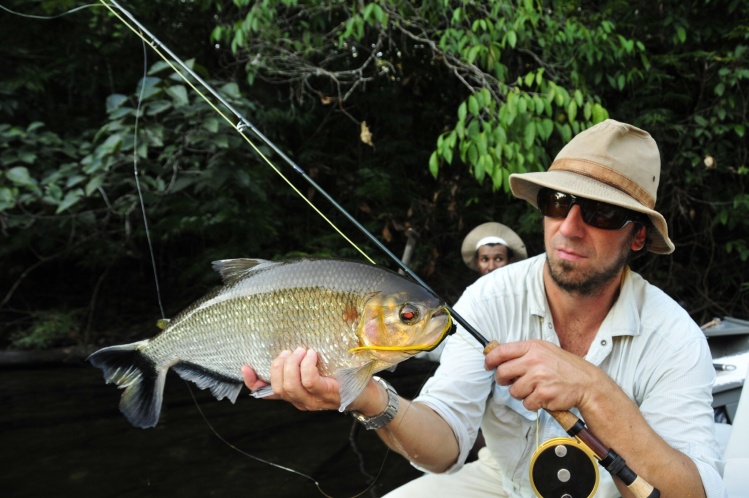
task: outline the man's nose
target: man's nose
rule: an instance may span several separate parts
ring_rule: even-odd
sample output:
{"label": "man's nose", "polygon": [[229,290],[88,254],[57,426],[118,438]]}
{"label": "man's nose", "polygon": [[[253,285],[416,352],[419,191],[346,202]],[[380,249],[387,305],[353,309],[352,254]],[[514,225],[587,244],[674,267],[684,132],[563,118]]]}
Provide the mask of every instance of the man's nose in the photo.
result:
{"label": "man's nose", "polygon": [[574,236],[579,234],[586,224],[583,219],[581,209],[579,205],[573,205],[568,214],[561,224],[560,229],[565,236]]}

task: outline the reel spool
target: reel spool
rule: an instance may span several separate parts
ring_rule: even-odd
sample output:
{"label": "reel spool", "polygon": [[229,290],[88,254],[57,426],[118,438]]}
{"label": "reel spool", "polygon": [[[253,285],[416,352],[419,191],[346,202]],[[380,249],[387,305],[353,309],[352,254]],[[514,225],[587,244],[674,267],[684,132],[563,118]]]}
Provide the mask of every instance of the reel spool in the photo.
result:
{"label": "reel spool", "polygon": [[554,438],[545,442],[537,448],[531,459],[530,468],[530,480],[533,490],[539,498],[592,498],[597,490],[599,482],[599,475],[598,464],[594,454],[589,448],[576,439],[568,438]]}

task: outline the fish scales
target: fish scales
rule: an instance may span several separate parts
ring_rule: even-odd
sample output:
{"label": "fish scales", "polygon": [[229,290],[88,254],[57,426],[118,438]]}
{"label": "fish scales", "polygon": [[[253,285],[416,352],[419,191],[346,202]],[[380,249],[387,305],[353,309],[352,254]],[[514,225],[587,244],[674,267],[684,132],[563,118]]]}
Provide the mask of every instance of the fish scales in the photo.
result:
{"label": "fish scales", "polygon": [[[342,410],[359,394],[373,373],[389,367],[421,350],[436,346],[452,325],[443,302],[428,291],[394,272],[372,265],[340,260],[316,259],[273,262],[259,260],[239,259],[214,262],[214,267],[221,273],[225,285],[211,292],[191,305],[168,322],[160,334],[151,339],[102,349],[88,359],[104,371],[105,380],[125,389],[119,406],[130,422],[139,427],[151,427],[158,421],[165,373],[171,367],[183,378],[194,382],[201,388],[209,388],[216,398],[235,400],[242,386],[241,366],[251,365],[261,379],[269,380],[271,363],[281,351],[300,347],[317,350],[321,375],[338,378]],[[253,394],[260,398],[273,393],[268,387]]]}
{"label": "fish scales", "polygon": [[[342,366],[358,366],[363,361],[351,356],[348,350],[359,345],[356,329],[361,316],[347,324],[345,318],[347,310],[356,310],[356,315],[360,315],[365,298],[380,287],[386,274],[359,264],[346,271],[335,273],[336,264],[312,264],[308,261],[297,265],[287,265],[268,271],[260,271],[206,296],[175,317],[162,334],[153,339],[142,351],[149,358],[161,358],[167,363],[178,360],[208,365],[218,373],[242,381],[240,367],[246,363],[253,367],[261,378],[268,381],[270,374],[270,363],[281,351],[298,347],[312,348],[322,355],[321,374],[329,375]],[[180,350],[179,359],[168,351]],[[174,340],[180,345],[175,348]]]}

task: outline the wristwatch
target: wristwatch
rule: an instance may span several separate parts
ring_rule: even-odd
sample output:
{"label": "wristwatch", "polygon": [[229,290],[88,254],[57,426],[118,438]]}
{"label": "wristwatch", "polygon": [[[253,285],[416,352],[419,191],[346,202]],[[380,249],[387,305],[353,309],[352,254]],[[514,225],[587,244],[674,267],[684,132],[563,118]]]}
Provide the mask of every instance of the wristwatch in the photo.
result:
{"label": "wristwatch", "polygon": [[382,385],[386,390],[388,397],[388,403],[386,409],[378,415],[372,417],[368,417],[356,411],[350,412],[354,418],[364,425],[367,430],[376,430],[382,428],[393,420],[398,410],[399,402],[397,393],[393,387],[386,381],[378,376],[374,376],[373,379]]}

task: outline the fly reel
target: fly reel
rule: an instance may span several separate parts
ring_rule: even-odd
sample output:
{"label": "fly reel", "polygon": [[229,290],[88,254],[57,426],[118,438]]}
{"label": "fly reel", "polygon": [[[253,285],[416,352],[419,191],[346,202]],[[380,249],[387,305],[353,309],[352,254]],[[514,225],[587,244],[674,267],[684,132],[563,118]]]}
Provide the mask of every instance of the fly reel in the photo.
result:
{"label": "fly reel", "polygon": [[590,498],[594,496],[599,484],[599,475],[598,464],[594,454],[589,448],[576,439],[568,438],[554,438],[545,442],[537,448],[531,459],[530,466],[530,481],[534,492],[541,498]]}

